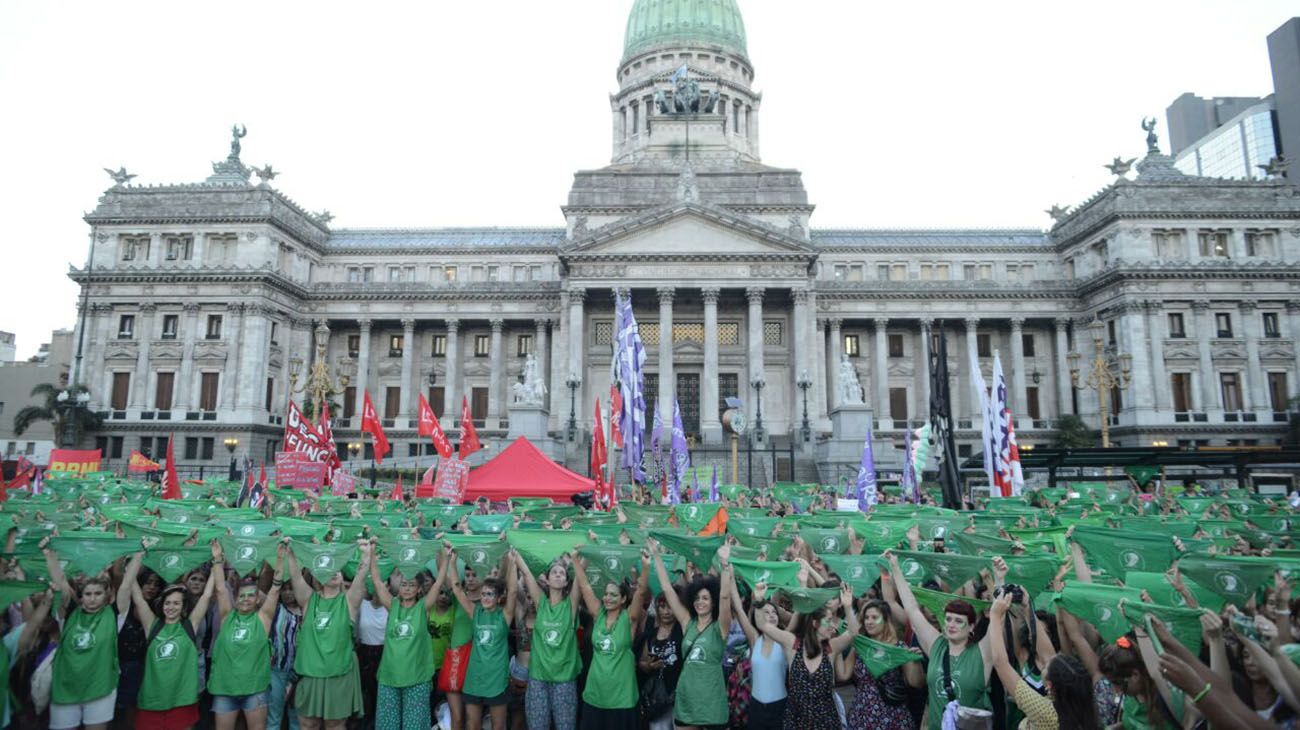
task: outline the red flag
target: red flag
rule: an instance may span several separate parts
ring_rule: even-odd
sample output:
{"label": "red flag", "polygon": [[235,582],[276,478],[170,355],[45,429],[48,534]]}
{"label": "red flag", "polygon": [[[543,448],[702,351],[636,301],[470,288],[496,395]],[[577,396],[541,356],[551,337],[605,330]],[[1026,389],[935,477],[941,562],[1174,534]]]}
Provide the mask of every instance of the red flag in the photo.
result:
{"label": "red flag", "polygon": [[446,436],[439,423],[438,418],[429,405],[422,392],[419,396],[418,427],[418,435],[422,437],[430,437],[437,453],[444,458],[450,457],[453,452],[450,441]]}
{"label": "red flag", "polygon": [[623,448],[623,436],[620,423],[622,410],[622,399],[621,392],[617,384],[611,384],[610,395],[610,440],[612,445],[617,448]]}
{"label": "red flag", "polygon": [[435,497],[434,486],[434,478],[435,464],[431,464],[429,468],[424,473],[419,483],[416,488],[415,496],[417,499]]}
{"label": "red flag", "polygon": [[137,450],[133,450],[130,455],[128,465],[128,472],[149,472],[158,471],[161,467],[158,463],[151,460]]}
{"label": "red flag", "polygon": [[327,456],[324,460],[330,472],[337,469],[341,468],[342,464],[332,432],[330,413],[328,403],[322,403],[321,408],[319,432],[323,441]]}
{"label": "red flag", "polygon": [[382,463],[383,457],[389,453],[390,447],[368,393],[365,390],[362,417],[361,432],[372,434],[374,458],[377,463]]}
{"label": "red flag", "polygon": [[398,474],[396,484],[389,498],[394,501],[402,501],[404,497],[401,474]]}
{"label": "red flag", "polygon": [[463,396],[462,401],[462,409],[460,422],[461,432],[461,437],[459,445],[459,458],[464,461],[469,455],[482,448],[473,423],[467,397]]}
{"label": "red flag", "polygon": [[163,499],[181,499],[182,495],[177,474],[174,455],[174,434],[169,439],[168,443],[166,461],[162,477],[162,491],[161,495]]}
{"label": "red flag", "polygon": [[601,410],[598,397],[595,406],[595,422],[592,436],[591,461],[591,470],[595,483],[595,496],[598,502],[604,503],[607,499],[604,469],[607,460],[606,445],[604,437]]}

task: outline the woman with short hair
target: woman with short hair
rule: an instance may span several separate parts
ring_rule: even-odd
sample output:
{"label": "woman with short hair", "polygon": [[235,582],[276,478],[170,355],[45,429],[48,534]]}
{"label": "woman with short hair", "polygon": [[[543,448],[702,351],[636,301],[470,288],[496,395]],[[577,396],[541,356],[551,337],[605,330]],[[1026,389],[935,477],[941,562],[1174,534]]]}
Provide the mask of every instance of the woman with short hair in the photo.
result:
{"label": "woman with short hair", "polygon": [[[266,727],[271,681],[270,628],[284,582],[281,575],[286,547],[282,544],[278,546],[273,583],[259,606],[259,589],[255,579],[245,578],[240,580],[233,603],[224,585],[225,581],[224,561],[215,561],[213,567],[214,581],[220,587],[216,590],[220,628],[213,642],[211,675],[207,689],[211,695],[217,730],[234,730],[239,717],[243,715],[248,730],[262,730]],[[214,555],[221,556],[219,543],[214,541]]]}

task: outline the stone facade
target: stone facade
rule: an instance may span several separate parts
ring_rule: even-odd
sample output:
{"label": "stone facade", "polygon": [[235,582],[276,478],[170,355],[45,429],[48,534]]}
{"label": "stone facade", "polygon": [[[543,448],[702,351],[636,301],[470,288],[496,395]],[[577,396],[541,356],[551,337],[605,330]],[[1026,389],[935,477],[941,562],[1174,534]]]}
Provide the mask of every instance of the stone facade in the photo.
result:
{"label": "stone facade", "polygon": [[[801,435],[804,395],[796,384],[808,373],[807,408],[816,441],[830,431],[842,355],[854,364],[879,435],[895,442],[927,417],[930,336],[947,334],[960,450],[979,448],[967,348],[976,345],[987,379],[994,351],[1002,354],[1021,443],[1045,439],[1059,415],[1077,413],[1096,427],[1098,396],[1071,387],[1067,354],[1095,355],[1089,322],[1103,322],[1103,356],[1132,355],[1132,385],[1117,396],[1112,439],[1119,444],[1274,443],[1284,432],[1284,402],[1296,389],[1300,336],[1300,191],[1283,180],[1235,181],[1187,177],[1156,152],[1143,160],[1134,179],[1122,178],[1060,217],[1052,230],[829,230],[815,228],[800,172],[761,163],[753,67],[741,49],[689,45],[638,50],[619,64],[611,166],[577,172],[560,227],[392,230],[332,229],[327,214],[311,214],[266,183],[249,183],[236,147],[206,183],[157,187],[114,185],[86,218],[93,240],[93,266],[70,274],[87,291],[85,380],[108,423],[100,442],[112,464],[137,447],[149,453],[174,432],[181,461],[225,460],[212,446],[234,435],[255,459],[268,458],[277,445],[293,372],[306,373],[314,357],[313,334],[324,339],[330,369],[352,376],[350,390],[336,397],[339,441],[356,441],[362,388],[369,391],[401,459],[430,451],[415,435],[416,393],[426,393],[455,441],[461,399],[468,399],[486,441],[509,433],[510,387],[533,352],[549,391],[549,431],[564,440],[573,399],[578,432],[589,428],[596,399],[607,403],[615,290],[631,291],[661,409],[669,413],[674,388],[691,431],[705,446],[723,446],[719,401],[739,395],[752,413],[761,393],[750,384],[761,374],[763,423],[773,445],[790,444],[809,461],[815,449]],[[701,89],[720,99],[712,113],[663,114],[654,101],[684,64]],[[568,447],[574,466],[586,459],[586,440],[581,436]]]}

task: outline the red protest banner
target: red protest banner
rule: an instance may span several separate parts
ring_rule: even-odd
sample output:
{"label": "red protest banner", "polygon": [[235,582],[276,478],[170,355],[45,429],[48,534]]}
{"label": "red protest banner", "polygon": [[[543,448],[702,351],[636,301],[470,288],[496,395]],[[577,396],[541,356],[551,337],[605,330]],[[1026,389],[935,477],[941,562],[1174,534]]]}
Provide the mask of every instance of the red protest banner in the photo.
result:
{"label": "red protest banner", "polygon": [[334,472],[331,484],[331,493],[335,496],[345,496],[356,491],[357,480],[355,475],[341,469]]}
{"label": "red protest banner", "polygon": [[458,458],[440,458],[434,486],[434,497],[451,499],[457,503],[461,503],[468,485],[469,464]]}
{"label": "red protest banner", "polygon": [[[326,463],[331,458],[331,451],[325,437],[303,414],[296,404],[290,401],[286,413],[282,452],[293,452],[305,454],[309,461]],[[281,483],[277,478],[277,483]]]}
{"label": "red protest banner", "polygon": [[130,455],[128,466],[128,472],[153,472],[162,469],[160,463],[153,461],[137,450],[133,450]]}
{"label": "red protest banner", "polygon": [[320,491],[325,481],[327,465],[322,462],[312,460],[308,454],[302,452],[283,451],[276,453],[276,485],[281,488],[293,488],[303,490]]}
{"label": "red protest banner", "polygon": [[101,471],[102,455],[99,449],[89,450],[53,449],[50,454],[47,474],[86,474]]}

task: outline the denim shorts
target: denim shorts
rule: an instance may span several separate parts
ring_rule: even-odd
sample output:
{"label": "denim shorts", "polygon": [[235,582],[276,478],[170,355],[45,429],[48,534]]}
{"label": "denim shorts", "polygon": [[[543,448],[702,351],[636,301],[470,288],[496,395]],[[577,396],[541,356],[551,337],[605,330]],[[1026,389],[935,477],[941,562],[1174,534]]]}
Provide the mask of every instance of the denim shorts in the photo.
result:
{"label": "denim shorts", "polygon": [[252,711],[269,705],[270,697],[270,687],[260,693],[238,696],[212,696],[212,712],[216,714],[223,714],[244,711]]}

